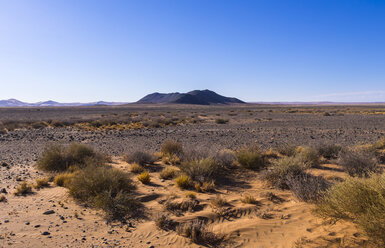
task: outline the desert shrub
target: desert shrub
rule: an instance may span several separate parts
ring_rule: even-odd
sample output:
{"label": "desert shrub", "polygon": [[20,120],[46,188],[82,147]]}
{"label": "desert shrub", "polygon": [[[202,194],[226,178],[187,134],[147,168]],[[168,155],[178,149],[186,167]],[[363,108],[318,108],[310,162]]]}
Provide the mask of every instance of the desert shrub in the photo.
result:
{"label": "desert shrub", "polygon": [[191,212],[195,211],[198,205],[199,205],[199,201],[195,199],[188,198],[181,201],[176,201],[171,199],[167,200],[164,204],[164,208],[168,211],[173,213],[177,215],[181,215],[182,212],[190,211]]}
{"label": "desert shrub", "polygon": [[342,146],[338,145],[339,144],[327,143],[322,143],[317,146],[318,153],[326,159],[336,159],[342,149]]}
{"label": "desert shrub", "polygon": [[153,164],[154,163],[156,159],[155,158],[152,154],[146,152],[140,151],[136,151],[125,155],[124,160],[129,163],[136,163],[140,165],[151,164]]}
{"label": "desert shrub", "polygon": [[187,175],[183,175],[185,174],[178,176],[175,180],[176,185],[180,188],[182,189],[186,189],[190,187],[191,187],[192,182],[191,178]]}
{"label": "desert shrub", "polygon": [[69,147],[65,148],[64,146],[57,144],[52,144],[47,146],[40,157],[37,163],[37,167],[42,170],[47,171],[52,171],[56,172],[68,170],[71,167],[75,167],[82,168],[87,166],[87,162],[95,164],[102,165],[106,162],[104,156],[93,151],[93,150],[90,146],[76,143],[71,143]]}
{"label": "desert shrub", "polygon": [[192,199],[196,199],[196,194],[193,192],[186,192],[185,195],[186,198]]}
{"label": "desert shrub", "polygon": [[249,169],[255,170],[259,170],[265,167],[266,167],[267,163],[266,159],[263,156],[263,155],[258,148],[252,147],[245,147],[240,149],[235,153],[238,163],[243,167]]}
{"label": "desert shrub", "polygon": [[228,204],[227,200],[222,197],[219,195],[216,196],[216,197],[210,200],[210,206],[214,209],[222,208],[223,207],[227,205],[228,205]]}
{"label": "desert shrub", "polygon": [[32,193],[32,189],[31,185],[24,181],[20,184],[19,184],[14,193],[14,195],[18,195],[17,196],[30,194]]}
{"label": "desert shrub", "polygon": [[131,172],[136,174],[141,173],[144,171],[144,168],[140,165],[136,163],[134,163],[130,166],[130,170]]}
{"label": "desert shrub", "polygon": [[376,149],[381,150],[385,149],[385,138],[383,138],[381,139],[375,143],[373,144],[373,148]]}
{"label": "desert shrub", "polygon": [[34,188],[38,189],[46,187],[50,186],[49,185],[49,178],[40,178],[36,179],[36,181],[34,185]]}
{"label": "desert shrub", "polygon": [[164,142],[161,147],[161,153],[167,155],[172,155],[181,156],[183,152],[183,148],[181,144],[175,141],[169,140],[168,140]]}
{"label": "desert shrub", "polygon": [[379,167],[378,162],[376,156],[372,152],[365,150],[360,150],[358,149],[354,150],[351,149],[341,152],[340,157],[338,162],[350,176],[368,177],[372,173],[379,171]]}
{"label": "desert shrub", "polygon": [[167,167],[163,169],[160,173],[160,178],[165,180],[172,179],[177,175],[178,170],[172,167]]}
{"label": "desert shrub", "polygon": [[233,151],[224,149],[226,150],[222,150],[215,154],[214,159],[218,163],[220,167],[227,168],[233,165],[233,164],[236,159],[236,157]]}
{"label": "desert shrub", "polygon": [[217,124],[225,124],[229,122],[229,120],[228,119],[224,119],[218,118],[220,119],[216,119],[215,122]]}
{"label": "desert shrub", "polygon": [[204,220],[199,220],[197,219],[190,222],[179,224],[176,229],[177,233],[182,236],[189,238],[194,242],[200,244],[204,244],[209,245],[215,247],[222,241],[222,237],[220,237],[209,231],[205,224]]}
{"label": "desert shrub", "polygon": [[57,186],[66,187],[68,186],[70,181],[74,175],[76,173],[60,173],[54,177],[54,182]]}
{"label": "desert shrub", "polygon": [[297,150],[295,157],[296,156],[305,164],[310,167],[313,167],[319,165],[320,156],[317,149],[316,149],[312,147],[298,147]]}
{"label": "desert shrub", "polygon": [[206,158],[204,159],[188,161],[183,162],[180,168],[180,170],[191,178],[191,179],[196,181],[201,182],[212,180],[220,173],[220,168],[215,160],[211,158]]}
{"label": "desert shrub", "polygon": [[31,128],[36,129],[41,129],[47,127],[47,123],[40,121],[42,122],[35,122],[31,124]]}
{"label": "desert shrub", "polygon": [[250,195],[246,195],[241,198],[241,202],[247,204],[256,204],[259,202],[255,199],[256,198]]}
{"label": "desert shrub", "polygon": [[148,171],[144,171],[146,172],[143,172],[137,177],[140,182],[144,184],[149,184],[151,180],[151,177],[149,172]]}
{"label": "desert shrub", "polygon": [[320,200],[324,195],[326,191],[330,186],[330,183],[321,176],[314,176],[310,174],[304,173],[295,175],[289,174],[286,178],[286,183],[295,196],[302,201],[309,202],[316,202]]}
{"label": "desert shrub", "polygon": [[110,219],[123,219],[135,212],[138,205],[133,195],[134,186],[131,181],[128,174],[120,170],[104,166],[98,167],[89,166],[77,172],[71,179],[68,187],[70,195],[81,202],[87,203],[91,206],[102,209],[107,213],[106,217]]}
{"label": "desert shrub", "polygon": [[177,155],[173,154],[166,154],[162,156],[162,162],[166,164],[173,165],[175,165],[180,164],[181,160]]}
{"label": "desert shrub", "polygon": [[54,144],[46,147],[39,159],[37,163],[38,168],[45,171],[62,171],[67,170],[70,165],[66,155],[64,147],[60,145]]}
{"label": "desert shrub", "polygon": [[169,230],[175,230],[176,223],[166,215],[164,214],[159,214],[155,216],[154,221],[157,227],[160,229],[168,231]]}
{"label": "desert shrub", "polygon": [[282,144],[277,147],[277,151],[282,155],[287,156],[294,156],[296,153],[297,146],[290,144],[289,144],[286,143]]}
{"label": "desert shrub", "polygon": [[263,174],[263,178],[268,181],[272,185],[280,189],[289,189],[287,182],[288,177],[291,177],[301,175],[306,171],[306,167],[298,158],[294,157],[285,157],[278,160]]}
{"label": "desert shrub", "polygon": [[200,160],[205,158],[210,157],[210,153],[208,149],[205,147],[199,146],[192,148],[188,147],[183,150],[183,153],[180,160],[185,161]]}
{"label": "desert shrub", "polygon": [[344,182],[334,185],[328,190],[325,198],[317,206],[316,212],[326,218],[331,218],[335,220],[342,219],[350,220],[358,224],[372,240],[382,246],[385,245],[385,175],[374,175],[369,178],[347,178]]}

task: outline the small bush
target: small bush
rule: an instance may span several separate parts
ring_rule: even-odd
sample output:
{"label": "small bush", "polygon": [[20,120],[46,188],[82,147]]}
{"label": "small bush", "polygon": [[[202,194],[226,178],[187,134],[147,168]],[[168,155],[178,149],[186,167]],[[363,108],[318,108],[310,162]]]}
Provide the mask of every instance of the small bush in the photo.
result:
{"label": "small bush", "polygon": [[229,204],[228,203],[224,198],[223,198],[219,195],[218,194],[215,198],[210,200],[210,204],[213,209],[216,209],[221,208]]}
{"label": "small bush", "polygon": [[188,175],[191,179],[196,181],[201,182],[212,180],[219,175],[220,171],[220,168],[215,160],[211,158],[207,158],[203,159],[183,162],[181,168],[180,166],[181,171]]}
{"label": "small bush", "polygon": [[319,144],[317,147],[318,153],[326,159],[334,159],[338,158],[338,156],[341,150],[342,150],[342,146],[338,145],[339,144],[328,143],[326,144]]}
{"label": "small bush", "polygon": [[193,192],[186,192],[185,195],[186,198],[192,199],[196,199],[196,194]]}
{"label": "small bush", "polygon": [[286,144],[282,144],[277,147],[277,151],[282,155],[287,156],[293,156],[297,153],[296,152],[297,147],[295,145],[284,143]]}
{"label": "small bush", "polygon": [[199,204],[199,201],[195,199],[187,198],[189,199],[185,199],[179,202],[171,199],[167,200],[164,204],[164,208],[168,211],[173,213],[179,216],[183,212],[189,211],[192,212],[196,209]]}
{"label": "small bush", "polygon": [[217,124],[225,124],[229,122],[229,120],[227,119],[216,119],[215,122]]}
{"label": "small bush", "polygon": [[345,219],[353,221],[361,227],[371,239],[382,247],[385,245],[385,175],[374,175],[370,178],[347,178],[344,182],[334,185],[328,190],[325,198],[317,206],[316,212],[320,215],[326,218],[331,218],[335,220],[341,219]]}
{"label": "small bush", "polygon": [[91,163],[101,165],[105,163],[105,156],[95,153],[91,147],[86,145],[75,143],[71,143],[69,147],[65,148],[64,146],[57,144],[52,144],[47,146],[40,157],[37,163],[37,167],[42,170],[46,171],[57,172],[64,171],[74,167],[82,168],[86,167],[88,162]]}
{"label": "small bush", "polygon": [[156,158],[151,154],[146,152],[140,151],[136,151],[126,155],[124,158],[125,161],[129,163],[136,163],[140,165],[151,164],[153,164],[156,160]]}
{"label": "small bush", "polygon": [[56,175],[54,178],[54,182],[57,186],[66,187],[68,186],[70,181],[74,175],[74,173],[63,173]]}
{"label": "small bush", "polygon": [[32,193],[32,189],[31,184],[30,186],[27,182],[23,182],[16,188],[16,192],[15,190],[14,195],[18,195],[17,196],[30,194]]}
{"label": "small bush", "polygon": [[203,220],[197,220],[199,219],[192,221],[187,223],[181,224],[177,226],[176,230],[179,235],[189,238],[194,242],[200,244],[206,244],[215,247],[217,247],[222,240],[222,238],[209,231],[205,224]]}
{"label": "small bush", "polygon": [[34,188],[39,189],[46,187],[50,186],[49,185],[49,178],[40,178],[38,179],[37,179],[34,185]]}
{"label": "small bush", "polygon": [[146,172],[143,172],[137,177],[140,182],[144,184],[149,184],[151,180],[150,173],[148,171],[144,171]]}
{"label": "small bush", "polygon": [[140,165],[136,163],[133,163],[130,167],[130,171],[133,173],[138,174],[143,172],[144,170],[144,168]]}
{"label": "small bush", "polygon": [[159,215],[155,216],[155,220],[154,220],[157,227],[160,229],[168,231],[169,230],[175,230],[176,223],[166,215],[164,214],[157,214]]}
{"label": "small bush", "polygon": [[178,176],[175,180],[176,185],[180,188],[183,189],[187,189],[187,188],[191,187],[192,182],[190,177],[187,175],[182,175]]}
{"label": "small bush", "polygon": [[163,169],[160,173],[160,178],[165,180],[172,179],[177,175],[178,170],[172,167],[167,167]]}
{"label": "small bush", "polygon": [[298,158],[292,157],[285,157],[278,160],[264,173],[263,178],[268,181],[272,185],[280,189],[289,189],[287,181],[288,177],[291,177],[301,175],[306,171],[306,167]]}
{"label": "small bush", "polygon": [[295,196],[302,201],[315,203],[321,199],[324,195],[326,191],[331,185],[321,176],[315,176],[305,173],[295,175],[289,174],[286,178],[286,183]]}
{"label": "small bush", "polygon": [[73,177],[68,186],[70,195],[81,202],[87,203],[91,206],[102,209],[106,212],[106,217],[109,219],[124,219],[138,210],[138,204],[133,196],[134,185],[132,183],[128,174],[120,170],[104,166],[98,167],[89,166],[79,171]]}
{"label": "small bush", "polygon": [[221,150],[214,156],[214,160],[217,161],[218,165],[221,167],[226,168],[231,167],[236,159],[236,157],[233,151],[229,150]]}
{"label": "small bush", "polygon": [[181,160],[177,155],[173,154],[170,155],[168,154],[162,156],[162,162],[166,164],[172,165],[176,165],[180,164]]}
{"label": "small bush", "polygon": [[170,140],[166,140],[161,147],[161,153],[167,155],[172,155],[181,156],[183,152],[183,148],[181,144],[175,141]]}
{"label": "small bush", "polygon": [[376,156],[372,152],[365,150],[347,150],[342,152],[338,162],[350,176],[368,177],[372,173],[378,172],[380,168],[379,167],[378,162]]}
{"label": "small bush", "polygon": [[259,170],[267,166],[267,162],[263,156],[263,154],[256,148],[241,148],[243,149],[239,149],[236,153],[237,160],[240,165],[245,168],[255,170]]}
{"label": "small bush", "polygon": [[303,163],[309,167],[313,167],[319,165],[320,156],[317,150],[317,149],[310,147],[298,147],[297,149],[297,153],[295,156],[299,158]]}
{"label": "small bush", "polygon": [[247,204],[256,204],[259,202],[255,199],[256,198],[250,195],[246,195],[241,198],[241,202]]}

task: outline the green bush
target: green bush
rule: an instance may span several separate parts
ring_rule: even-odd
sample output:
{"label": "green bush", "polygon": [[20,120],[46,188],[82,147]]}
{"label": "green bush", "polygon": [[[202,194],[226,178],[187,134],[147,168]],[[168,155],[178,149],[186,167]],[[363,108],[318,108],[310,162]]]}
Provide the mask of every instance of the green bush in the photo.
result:
{"label": "green bush", "polygon": [[253,170],[259,170],[267,166],[267,162],[263,155],[260,151],[259,149],[252,147],[246,147],[238,150],[235,154],[238,162],[242,167]]}
{"label": "green bush", "polygon": [[374,175],[369,178],[347,178],[344,182],[334,185],[328,190],[325,198],[317,205],[316,212],[320,215],[326,218],[331,218],[335,220],[342,219],[350,220],[358,224],[372,240],[382,246],[385,245],[385,175]]}

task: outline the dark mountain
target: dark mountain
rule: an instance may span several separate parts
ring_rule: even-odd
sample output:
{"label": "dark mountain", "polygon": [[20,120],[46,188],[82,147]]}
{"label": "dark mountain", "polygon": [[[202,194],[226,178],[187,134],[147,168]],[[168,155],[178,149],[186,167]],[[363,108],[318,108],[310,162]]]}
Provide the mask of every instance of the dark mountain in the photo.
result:
{"label": "dark mountain", "polygon": [[195,90],[187,93],[157,93],[149,94],[141,99],[136,103],[159,104],[167,104],[165,103],[174,104],[197,104],[201,105],[220,104],[246,103],[236,98],[222,96],[212,91],[208,90]]}

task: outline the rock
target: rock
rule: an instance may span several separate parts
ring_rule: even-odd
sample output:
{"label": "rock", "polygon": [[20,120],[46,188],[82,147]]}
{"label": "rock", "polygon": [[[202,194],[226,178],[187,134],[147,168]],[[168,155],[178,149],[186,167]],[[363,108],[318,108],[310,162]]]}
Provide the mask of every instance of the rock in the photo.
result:
{"label": "rock", "polygon": [[45,231],[41,234],[45,236],[50,235],[50,232],[46,231]]}
{"label": "rock", "polygon": [[30,225],[30,222],[27,222],[24,224],[29,225]]}
{"label": "rock", "polygon": [[7,194],[8,193],[6,189],[4,188],[2,188],[1,191],[1,193]]}
{"label": "rock", "polygon": [[47,211],[46,211],[42,214],[47,215],[53,214],[56,212],[53,210],[49,210]]}
{"label": "rock", "polygon": [[38,228],[42,225],[35,225],[34,228]]}

